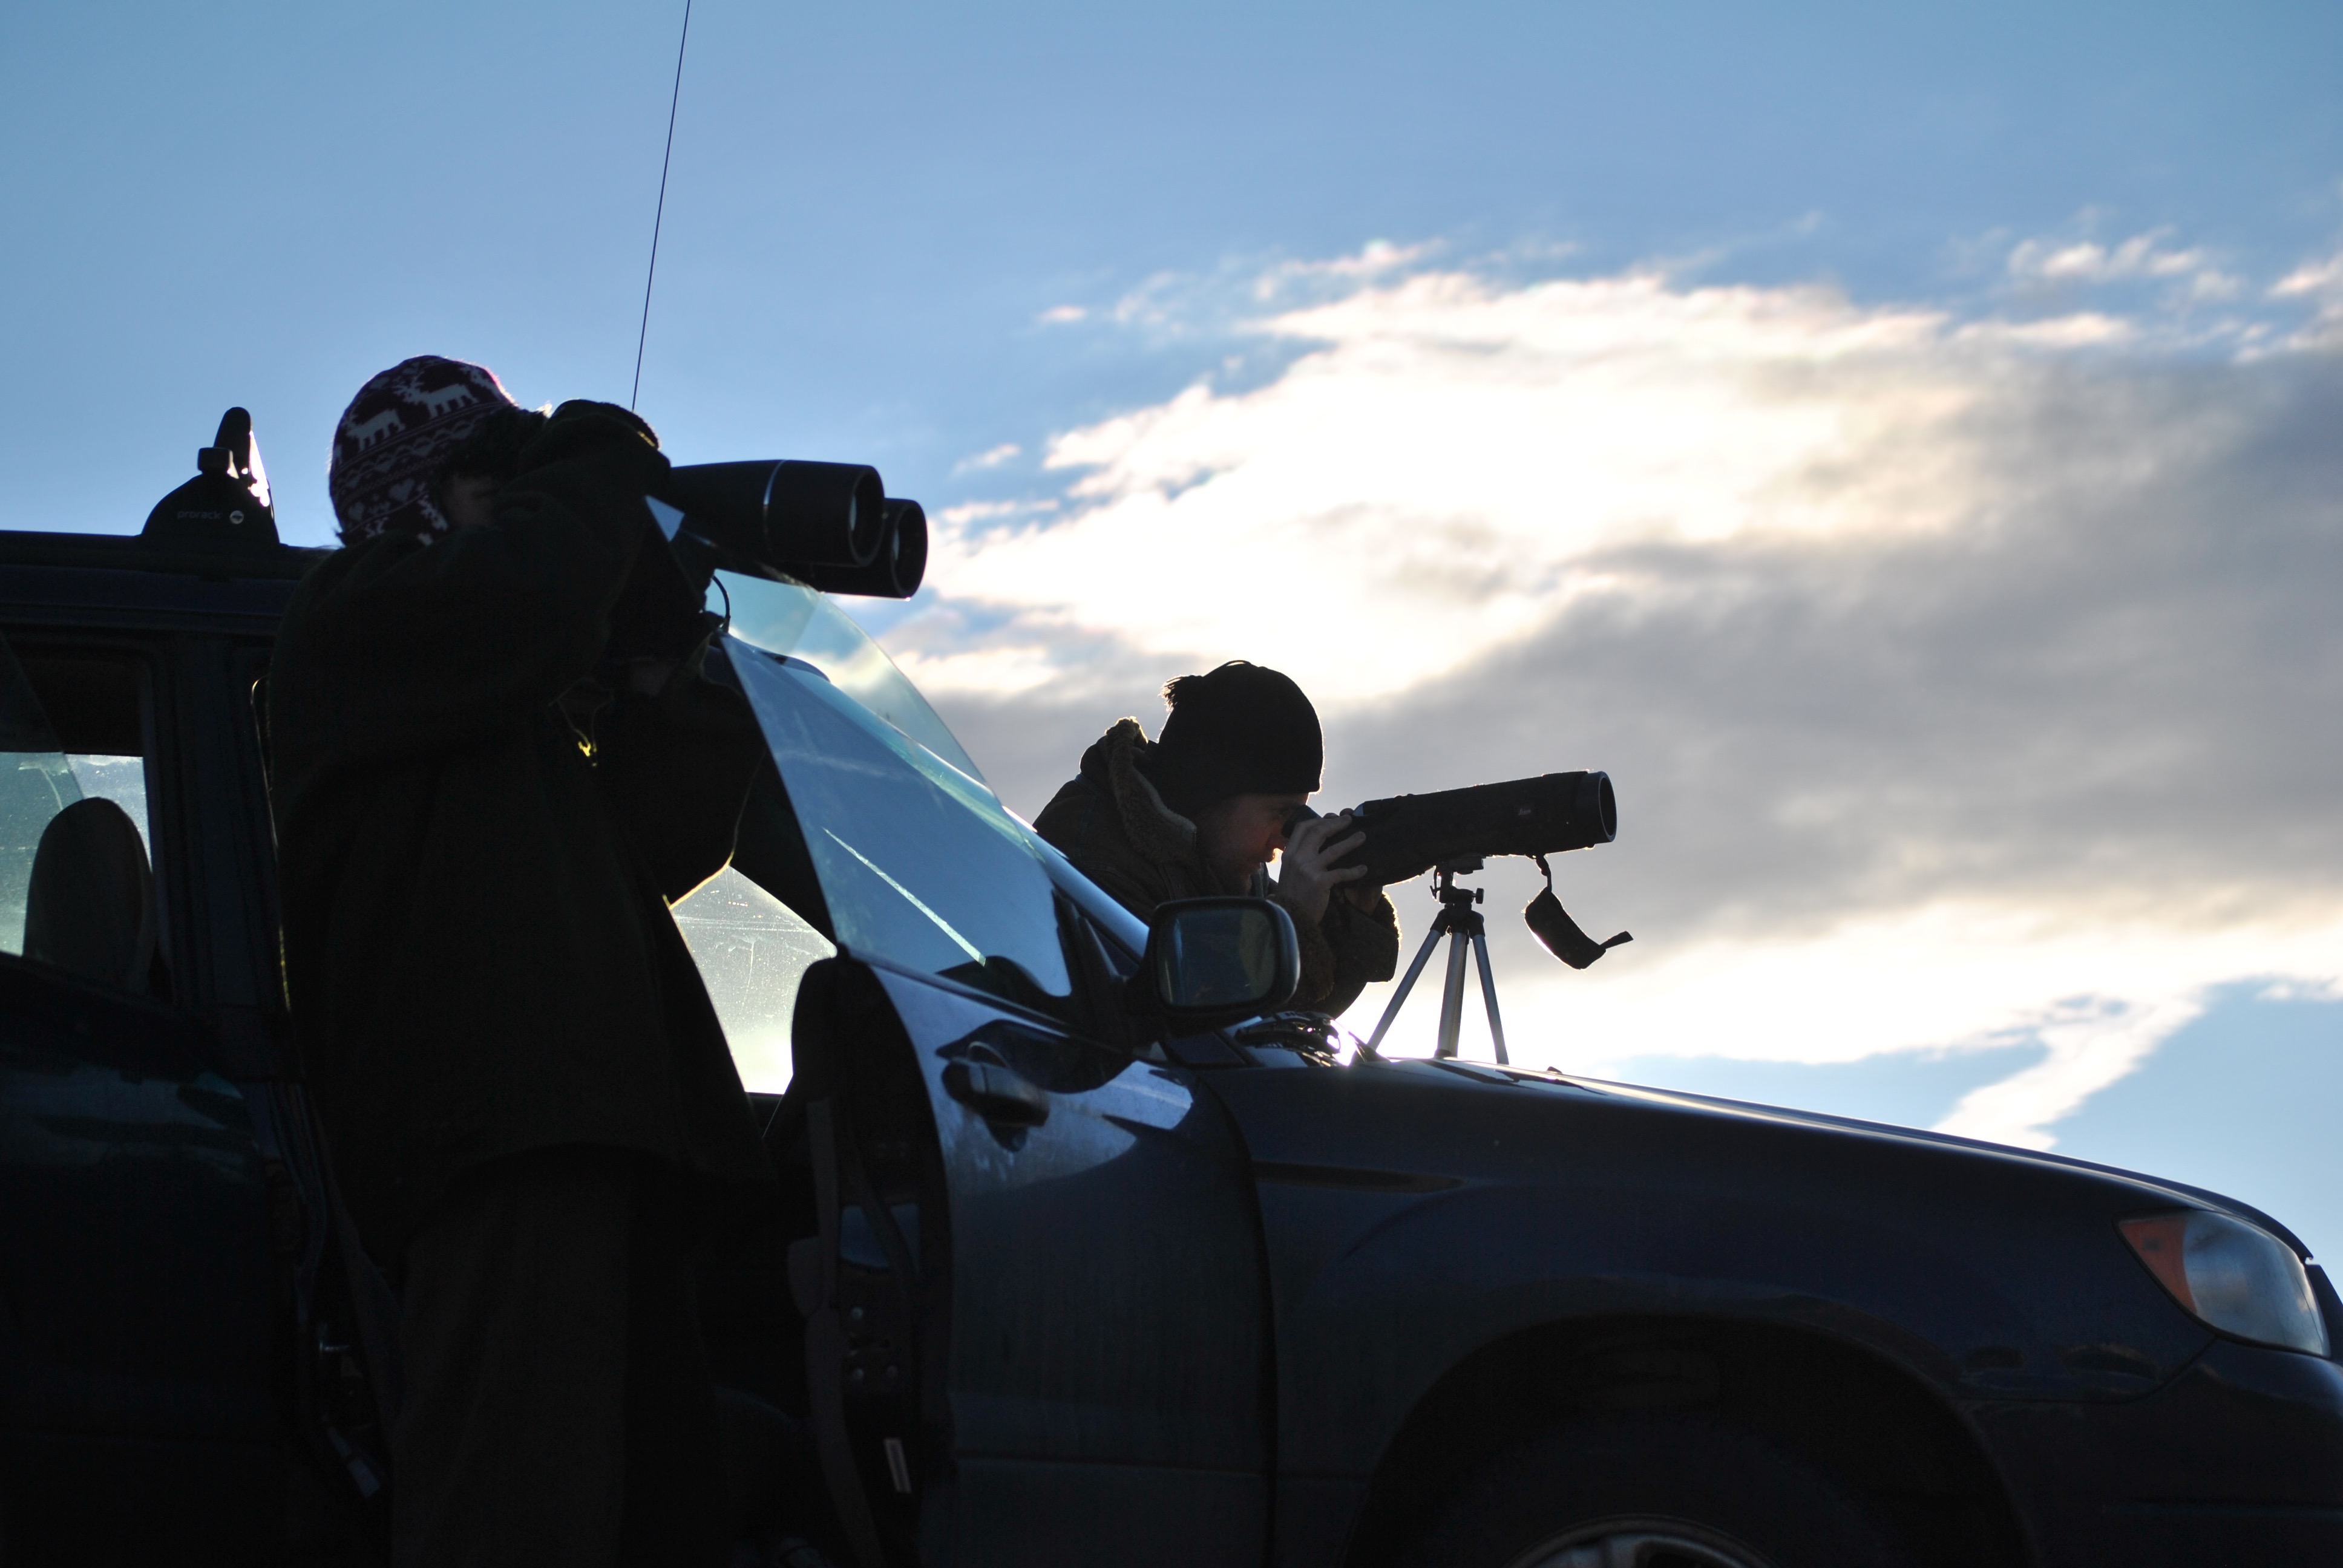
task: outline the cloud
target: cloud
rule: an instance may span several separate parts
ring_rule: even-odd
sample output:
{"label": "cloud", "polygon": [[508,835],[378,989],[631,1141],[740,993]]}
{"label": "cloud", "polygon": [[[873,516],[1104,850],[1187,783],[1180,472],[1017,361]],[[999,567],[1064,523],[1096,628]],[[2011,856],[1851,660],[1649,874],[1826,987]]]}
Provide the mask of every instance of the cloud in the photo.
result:
{"label": "cloud", "polygon": [[962,529],[998,519],[1029,517],[1053,512],[1061,506],[1056,499],[1044,498],[963,503],[941,508],[931,520],[931,525],[949,529]]}
{"label": "cloud", "polygon": [[2289,346],[2299,348],[2333,347],[2343,345],[2343,252],[2321,260],[2308,263],[2292,271],[2268,291],[2274,299],[2300,300],[2314,307],[2317,313],[2314,320],[2292,338]]}
{"label": "cloud", "polygon": [[[1169,659],[1243,647],[1334,702],[1376,698],[1463,668],[1622,588],[1606,552],[1628,543],[1928,536],[1990,508],[1996,478],[1977,443],[1982,402],[2030,363],[2030,348],[2117,337],[2109,317],[2054,318],[1976,342],[1940,313],[1859,309],[1826,289],[1680,288],[1648,274],[1507,288],[1463,274],[1431,272],[1270,318],[1259,332],[1306,350],[1269,385],[1225,395],[1200,383],[1165,403],[1059,436],[1048,445],[1046,467],[1070,476],[1065,518],[1021,528],[940,529],[930,576],[956,597],[1016,608],[1028,625],[1071,636],[1109,630],[1134,650]],[[1328,615],[1379,628],[1364,648],[1328,636]]]}
{"label": "cloud", "polygon": [[[2289,968],[2315,990],[2343,973],[2343,918],[2282,919],[2210,930],[2155,921],[2115,920],[2054,906],[2021,912],[2006,902],[1963,901],[1867,916],[1775,939],[1695,941],[1637,970],[1564,977],[1526,951],[1499,954],[1509,1030],[1515,1041],[1557,1041],[1538,1055],[1594,1076],[1617,1076],[1617,1064],[1648,1054],[1697,1054],[1746,1060],[1836,1063],[1949,1045],[1976,1050],[2025,1043],[2045,1048],[2040,1061],[1968,1093],[1938,1125],[1959,1134],[2036,1148],[2053,1146],[2056,1125],[2095,1092],[2134,1070],[2166,1037],[2203,1012],[2207,994],[2227,980]],[[1588,904],[1615,913],[1633,895],[1623,888]],[[1643,939],[1667,930],[1631,913]],[[1429,1016],[1414,1020],[1418,1045],[1428,1038]]]}
{"label": "cloud", "polygon": [[[1584,976],[1561,971],[1502,913],[1491,924],[1516,1054],[1592,1070],[1637,1056],[1708,1054],[1825,1062],[1916,1047],[2042,1046],[2037,1063],[1965,1098],[1947,1125],[2017,1142],[2047,1143],[2058,1119],[2133,1067],[2218,985],[2251,976],[2328,991],[2343,983],[2342,629],[2330,603],[2343,564],[2343,360],[2315,347],[2220,359],[2114,313],[1977,322],[1933,307],[1862,306],[1824,287],[1688,286],[1649,272],[1515,284],[1406,264],[1352,276],[1334,295],[1254,323],[1292,357],[1272,380],[1235,391],[1211,385],[1056,437],[1045,452],[1060,509],[940,516],[930,575],[939,599],[889,635],[1014,806],[1034,811],[1091,738],[1175,672],[1240,655],[1288,668],[1318,698],[1330,733],[1329,799],[1340,801],[1569,766],[1608,767],[1622,791],[1622,841],[1560,863],[1564,898],[1588,926],[1638,937]],[[2179,276],[2153,240],[2038,266]],[[1491,870],[1492,908],[1525,901],[1535,876],[1508,862]],[[2324,273],[2307,267],[2288,297],[2329,297]],[[1435,1004],[1415,1000],[1402,1033],[1421,1042]],[[1400,889],[1403,920],[1420,933],[1429,900]]]}
{"label": "cloud", "polygon": [[2090,239],[2028,239],[2012,247],[2006,259],[2006,276],[2023,290],[2037,292],[2157,282],[2169,285],[2163,300],[2167,310],[2182,313],[2241,297],[2246,292],[2245,281],[2221,269],[2207,252],[2199,248],[2170,249],[2163,243],[2169,231],[2161,229],[2137,235],[2111,245]]}
{"label": "cloud", "polygon": [[1002,444],[962,460],[952,469],[955,474],[997,468],[1022,455],[1022,447],[1014,442]]}
{"label": "cloud", "polygon": [[2128,278],[2187,276],[2209,270],[2209,263],[2202,250],[2165,250],[2160,244],[2166,230],[2135,236],[2111,247],[2093,241],[2061,243],[2036,239],[2025,241],[2014,247],[2007,260],[2008,272],[2016,278],[2102,284]]}
{"label": "cloud", "polygon": [[2135,342],[2142,336],[2137,325],[2127,319],[2097,312],[2078,312],[2045,319],[2020,321],[1992,319],[1965,324],[1956,335],[1959,340],[1971,343],[2018,347],[2080,349]]}
{"label": "cloud", "polygon": [[1368,243],[1356,254],[1313,260],[1291,260],[1264,270],[1253,284],[1252,296],[1256,301],[1270,302],[1301,288],[1330,283],[1341,286],[1403,271],[1435,253],[1441,247],[1429,242],[1403,246],[1378,239]]}
{"label": "cloud", "polygon": [[2308,296],[2320,297],[2343,292],[2343,254],[2319,261],[2307,264],[2291,272],[2272,287],[2271,292],[2277,298]]}

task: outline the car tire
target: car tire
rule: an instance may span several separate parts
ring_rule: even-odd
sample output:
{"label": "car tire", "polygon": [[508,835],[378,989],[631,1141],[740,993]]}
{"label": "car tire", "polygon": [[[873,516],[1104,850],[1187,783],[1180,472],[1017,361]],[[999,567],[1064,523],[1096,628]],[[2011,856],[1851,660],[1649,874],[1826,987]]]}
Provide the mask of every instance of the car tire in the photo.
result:
{"label": "car tire", "polygon": [[1910,1561],[1870,1519],[1846,1490],[1812,1464],[1765,1440],[1713,1419],[1672,1416],[1574,1422],[1500,1456],[1479,1470],[1442,1506],[1400,1560],[1404,1568],[1907,1568]]}

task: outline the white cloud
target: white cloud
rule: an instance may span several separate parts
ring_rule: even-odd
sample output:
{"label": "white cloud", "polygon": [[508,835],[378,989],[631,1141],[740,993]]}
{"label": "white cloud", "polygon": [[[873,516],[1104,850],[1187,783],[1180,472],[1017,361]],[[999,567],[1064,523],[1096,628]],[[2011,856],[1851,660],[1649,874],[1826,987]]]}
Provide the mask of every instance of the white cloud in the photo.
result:
{"label": "white cloud", "polygon": [[962,460],[954,467],[955,474],[999,467],[1021,455],[1022,447],[1015,442],[1002,444]]}
{"label": "white cloud", "polygon": [[2160,244],[2167,231],[2160,230],[2133,236],[2111,247],[2089,241],[2061,244],[2038,239],[2021,242],[2010,253],[2006,266],[2012,276],[2027,279],[2097,284],[2127,279],[2183,277],[2213,270],[2202,250],[2167,250]]}
{"label": "white cloud", "polygon": [[2246,290],[2243,280],[2217,269],[2208,267],[2195,274],[2189,281],[2188,293],[2192,298],[2202,301],[2227,300],[2239,297]]}
{"label": "white cloud", "polygon": [[2112,346],[2135,341],[2142,335],[2134,322],[2097,312],[2080,312],[2062,316],[2025,321],[1992,319],[1964,325],[1955,336],[1959,341],[2020,347],[2075,349]]}
{"label": "white cloud", "polygon": [[1054,650],[1041,644],[1011,644],[930,653],[916,648],[897,648],[896,662],[917,685],[928,691],[981,689],[1000,696],[1015,697],[1048,684],[1055,674]]}
{"label": "white cloud", "polygon": [[2317,308],[2314,320],[2290,341],[2293,347],[2333,347],[2343,342],[2343,252],[2298,267],[2269,289],[2272,298],[2305,301]]}
{"label": "white cloud", "polygon": [[[2301,989],[2326,995],[2343,977],[2343,910],[2324,922],[2258,921],[2214,930],[2076,919],[2071,911],[1959,902],[1865,918],[1787,940],[1712,940],[1666,953],[1637,969],[1627,947],[1580,977],[1522,956],[1501,983],[1515,1054],[1602,1077],[1636,1056],[1700,1054],[1740,1059],[1822,1063],[1934,1047],[2037,1041],[2048,1049],[2040,1063],[1967,1094],[1939,1124],[1946,1131],[2018,1145],[2050,1148],[2053,1124],[2136,1067],[2163,1039],[2200,1014],[2210,989],[2242,977],[2286,971]],[[1413,1050],[1428,1050],[1435,1004],[1412,997],[1401,1036]],[[1379,1014],[1386,988],[1380,988],[1347,1022],[1363,1034]]]}
{"label": "white cloud", "polygon": [[2270,292],[2276,297],[2318,297],[2343,292],[2343,254],[2319,261],[2306,264],[2293,271],[2273,286]]}
{"label": "white cloud", "polygon": [[2005,261],[2006,275],[2022,288],[2035,291],[2080,287],[2099,287],[2127,283],[2161,282],[2169,285],[2163,297],[2167,310],[2181,312],[2240,297],[2246,291],[2245,281],[2219,268],[2207,251],[2197,248],[2172,249],[2163,244],[2169,230],[2155,230],[2110,245],[2093,240],[2028,239],[2012,247]]}
{"label": "white cloud", "polygon": [[1269,302],[1295,286],[1331,282],[1341,284],[1375,278],[1406,269],[1432,256],[1440,246],[1429,242],[1405,246],[1380,240],[1369,242],[1356,254],[1317,260],[1290,261],[1265,270],[1253,285],[1252,295],[1257,301]]}
{"label": "white cloud", "polygon": [[[1165,402],[1058,435],[1044,452],[1063,504],[994,503],[940,511],[930,575],[939,598],[890,636],[1014,804],[1035,809],[1108,719],[1141,712],[1165,676],[1242,655],[1294,673],[1328,717],[1331,795],[1341,800],[1579,764],[1613,769],[1628,828],[1619,845],[1570,859],[1566,895],[1592,930],[1632,926],[1640,939],[1583,976],[1561,972],[1504,917],[1491,921],[1517,1056],[1592,1070],[1640,1056],[1710,1054],[1833,1062],[1890,1050],[2039,1041],[2040,1062],[1963,1101],[1947,1127],[2030,1144],[2239,977],[2329,991],[2343,984],[2343,827],[2332,809],[2343,744],[2318,717],[2343,706],[2343,638],[2324,588],[2343,567],[2343,366],[2299,347],[2227,365],[2122,313],[1966,322],[1939,308],[1860,306],[1825,287],[1685,286],[1652,272],[1515,285],[1380,256],[1312,275],[1318,302],[1267,316],[1252,331],[1293,357],[1266,383],[1228,391],[1203,381]],[[2026,253],[2029,277],[2215,277],[2200,254],[2148,237]],[[2285,298],[2335,299],[2343,268],[2321,263],[2279,285]],[[1158,279],[1128,302],[1134,316],[1175,311],[1180,282]],[[1527,898],[1519,869],[1494,869],[1493,908]],[[1402,890],[1411,951],[1429,900]],[[1422,999],[1403,1030],[1424,1037],[1434,1004]],[[1364,1032],[1380,992],[1345,1020]]]}
{"label": "white cloud", "polygon": [[940,509],[930,520],[931,526],[949,530],[965,529],[970,526],[1004,518],[1055,512],[1061,504],[1054,498],[1030,499],[962,503]]}
{"label": "white cloud", "polygon": [[[1454,668],[1546,622],[1571,599],[1612,587],[1573,565],[1587,548],[1628,539],[1943,528],[1959,515],[1978,481],[1956,428],[1976,389],[1946,354],[1946,322],[1928,314],[1862,312],[1827,291],[1678,290],[1648,276],[1503,289],[1463,275],[1430,273],[1270,319],[1261,330],[1312,347],[1270,386],[1226,396],[1200,384],[1165,404],[1056,437],[1046,466],[1076,471],[1066,519],[1017,531],[940,530],[930,575],[956,597],[1016,608],[1034,623],[1069,632],[1110,630],[1136,649],[1172,658],[1214,652],[1240,628],[1247,648],[1334,701],[1368,698]],[[1339,647],[1315,607],[1384,628],[1369,648]],[[1815,469],[1846,476],[1830,487],[1799,482]]]}
{"label": "white cloud", "polygon": [[1089,312],[1084,307],[1071,304],[1053,307],[1041,312],[1037,319],[1044,325],[1059,325],[1078,323],[1087,318]]}

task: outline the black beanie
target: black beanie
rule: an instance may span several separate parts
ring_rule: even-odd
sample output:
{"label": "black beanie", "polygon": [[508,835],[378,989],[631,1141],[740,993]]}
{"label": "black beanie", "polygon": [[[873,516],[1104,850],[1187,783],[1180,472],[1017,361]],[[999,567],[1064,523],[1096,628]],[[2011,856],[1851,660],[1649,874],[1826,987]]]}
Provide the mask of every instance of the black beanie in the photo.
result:
{"label": "black beanie", "polygon": [[1310,793],[1319,789],[1323,754],[1322,732],[1312,704],[1291,678],[1272,669],[1236,659],[1204,674],[1182,676],[1165,686],[1163,695],[1170,710],[1150,759],[1149,774],[1172,809],[1188,815],[1232,796],[1254,793]]}

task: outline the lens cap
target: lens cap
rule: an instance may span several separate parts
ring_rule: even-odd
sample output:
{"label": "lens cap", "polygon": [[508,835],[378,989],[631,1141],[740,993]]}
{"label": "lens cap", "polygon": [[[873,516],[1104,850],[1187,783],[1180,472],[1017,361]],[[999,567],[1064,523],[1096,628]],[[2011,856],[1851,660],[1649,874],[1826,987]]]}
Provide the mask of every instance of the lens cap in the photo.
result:
{"label": "lens cap", "polygon": [[1584,970],[1612,948],[1633,940],[1632,934],[1623,931],[1600,943],[1587,936],[1564,909],[1551,888],[1551,872],[1543,857],[1537,857],[1539,866],[1547,872],[1549,885],[1523,909],[1523,920],[1533,933],[1550,952],[1574,970]]}

